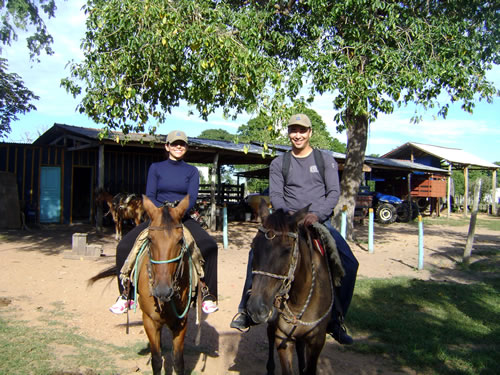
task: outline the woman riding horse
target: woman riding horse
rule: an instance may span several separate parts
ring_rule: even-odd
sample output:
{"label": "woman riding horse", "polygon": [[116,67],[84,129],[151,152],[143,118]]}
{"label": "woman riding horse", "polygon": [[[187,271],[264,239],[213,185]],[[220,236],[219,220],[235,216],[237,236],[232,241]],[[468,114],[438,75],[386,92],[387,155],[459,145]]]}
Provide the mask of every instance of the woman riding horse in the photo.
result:
{"label": "woman riding horse", "polygon": [[[204,259],[204,280],[208,288],[202,304],[202,310],[208,314],[218,310],[217,301],[217,260],[218,250],[216,241],[193,219],[187,214],[196,203],[199,185],[199,173],[197,168],[188,164],[183,160],[188,148],[188,139],[184,132],[177,130],[168,133],[165,148],[168,153],[168,160],[152,164],[149,168],[146,189],[146,196],[153,202],[156,207],[162,207],[168,202],[172,203],[180,201],[189,193],[189,205],[182,220],[182,224],[189,229]],[[118,274],[118,281],[120,296],[110,310],[116,314],[122,314],[127,310],[128,296],[124,295],[124,287],[120,280],[120,271],[128,256],[139,234],[149,225],[149,220],[132,229],[118,244],[116,254],[116,266]]]}
{"label": "woman riding horse", "polygon": [[[162,329],[166,324],[172,332],[173,366],[176,374],[184,375],[184,341],[187,330],[188,314],[192,300],[192,292],[197,284],[194,256],[193,241],[187,239],[185,229],[181,222],[189,204],[188,194],[176,207],[167,206],[157,207],[147,196],[143,196],[144,206],[150,219],[147,238],[144,242],[137,257],[137,268],[134,273],[134,283],[138,292],[138,300],[142,313],[143,325],[149,340],[152,367],[154,375],[160,375],[163,367],[162,346]],[[115,266],[105,270],[88,280],[90,285],[98,280],[116,275]],[[199,327],[198,336],[201,331]]]}

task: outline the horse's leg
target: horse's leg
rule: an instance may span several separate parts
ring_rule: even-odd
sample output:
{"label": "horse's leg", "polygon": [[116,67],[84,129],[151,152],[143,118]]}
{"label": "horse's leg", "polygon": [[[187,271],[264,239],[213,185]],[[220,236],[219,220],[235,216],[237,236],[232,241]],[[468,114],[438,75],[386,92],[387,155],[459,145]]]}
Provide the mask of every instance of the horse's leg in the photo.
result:
{"label": "horse's leg", "polygon": [[305,360],[306,367],[298,367],[305,370],[301,373],[308,375],[315,375],[317,370],[317,365],[321,351],[322,351],[325,342],[326,334],[324,330],[311,338],[304,347],[302,355]]}
{"label": "horse's leg", "polygon": [[153,375],[161,375],[162,368],[163,362],[161,350],[161,324],[156,322],[146,314],[143,312],[143,324],[147,335],[149,340],[152,359],[152,365]]}
{"label": "horse's leg", "polygon": [[274,350],[275,332],[276,328],[273,324],[269,324],[267,325],[268,347],[268,360],[266,365],[267,373],[269,375],[273,375],[275,370],[274,354]]}
{"label": "horse's leg", "polygon": [[117,240],[121,240],[122,236],[122,225],[123,223],[121,218],[117,218]]}
{"label": "horse's leg", "polygon": [[282,375],[293,375],[293,360],[294,342],[290,340],[280,338],[280,336],[287,337],[282,333],[277,336],[275,340],[282,371]]}
{"label": "horse's leg", "polygon": [[303,375],[305,373],[308,362],[306,361],[305,352],[305,348],[304,341],[299,339],[296,343],[296,350],[298,361],[299,370],[299,374]]}
{"label": "horse's leg", "polygon": [[187,330],[187,318],[178,321],[175,327],[171,327],[173,339],[173,352],[174,370],[177,375],[184,375],[184,343],[185,337]]}

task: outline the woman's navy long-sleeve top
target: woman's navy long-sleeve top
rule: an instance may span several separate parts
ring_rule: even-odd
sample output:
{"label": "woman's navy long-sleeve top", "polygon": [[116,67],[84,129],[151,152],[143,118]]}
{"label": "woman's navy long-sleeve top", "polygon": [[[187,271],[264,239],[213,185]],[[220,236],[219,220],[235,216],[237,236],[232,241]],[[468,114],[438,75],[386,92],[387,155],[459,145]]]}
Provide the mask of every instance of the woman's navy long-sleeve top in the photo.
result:
{"label": "woman's navy long-sleeve top", "polygon": [[197,198],[199,186],[199,173],[197,168],[183,161],[176,161],[168,159],[165,161],[154,163],[149,167],[146,189],[146,194],[153,202],[158,207],[162,206],[165,202],[173,202],[182,200],[189,193],[189,207],[185,213],[189,212],[195,205]]}

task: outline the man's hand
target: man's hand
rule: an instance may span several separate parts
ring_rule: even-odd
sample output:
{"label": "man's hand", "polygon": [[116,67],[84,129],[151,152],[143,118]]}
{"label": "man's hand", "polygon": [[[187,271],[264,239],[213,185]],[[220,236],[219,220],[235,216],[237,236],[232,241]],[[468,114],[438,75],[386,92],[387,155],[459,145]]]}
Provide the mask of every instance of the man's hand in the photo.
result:
{"label": "man's hand", "polygon": [[319,219],[317,215],[313,213],[307,213],[305,217],[304,218],[304,226],[308,227],[314,223],[319,221]]}

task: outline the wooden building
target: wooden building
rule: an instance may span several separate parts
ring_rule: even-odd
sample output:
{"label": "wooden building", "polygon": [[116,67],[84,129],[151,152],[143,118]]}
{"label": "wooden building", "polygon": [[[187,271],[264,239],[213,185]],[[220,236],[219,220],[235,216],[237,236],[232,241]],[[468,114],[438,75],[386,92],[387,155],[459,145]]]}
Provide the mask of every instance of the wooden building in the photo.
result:
{"label": "wooden building", "polygon": [[[55,124],[31,144],[11,143],[0,143],[0,171],[13,173],[16,177],[20,206],[27,222],[46,223],[93,223],[97,214],[94,202],[94,195],[97,188],[103,188],[114,194],[121,192],[144,194],[148,170],[151,163],[164,160],[167,155],[164,146],[166,135],[154,137],[144,134],[130,134],[126,136],[119,132],[113,132],[106,137],[100,137],[100,130],[59,124]],[[272,158],[263,154],[262,146],[250,145],[244,153],[245,145],[228,142],[198,139],[189,137],[189,150],[185,158],[186,162],[209,164],[215,172],[213,185],[218,186],[215,176],[220,175],[220,166],[230,164],[268,164]],[[224,188],[220,188],[221,194],[225,194]]]}
{"label": "wooden building", "polygon": [[[447,169],[449,173],[447,182],[438,176],[414,177],[415,181],[415,190],[412,189],[412,196],[420,197],[425,196],[436,198],[444,198],[452,196],[451,188],[452,184],[450,179],[452,170],[463,170],[465,183],[464,206],[464,213],[466,216],[468,210],[469,184],[468,173],[470,169],[488,170],[492,170],[492,212],[496,214],[498,210],[496,206],[496,185],[498,165],[491,163],[460,149],[423,144],[412,142],[408,142],[384,155],[381,158],[387,158],[410,161],[439,168]],[[451,206],[448,203],[448,216],[450,213]]]}

